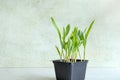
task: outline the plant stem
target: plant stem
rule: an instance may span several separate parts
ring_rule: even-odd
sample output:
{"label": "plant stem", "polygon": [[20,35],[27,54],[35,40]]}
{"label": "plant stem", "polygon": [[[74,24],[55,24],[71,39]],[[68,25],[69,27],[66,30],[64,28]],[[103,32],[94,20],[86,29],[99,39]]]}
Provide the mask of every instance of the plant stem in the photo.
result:
{"label": "plant stem", "polygon": [[60,56],[60,60],[62,63],[62,56]]}
{"label": "plant stem", "polygon": [[79,51],[79,56],[82,63],[82,58],[80,53]]}
{"label": "plant stem", "polygon": [[86,58],[86,45],[84,48],[84,62]]}

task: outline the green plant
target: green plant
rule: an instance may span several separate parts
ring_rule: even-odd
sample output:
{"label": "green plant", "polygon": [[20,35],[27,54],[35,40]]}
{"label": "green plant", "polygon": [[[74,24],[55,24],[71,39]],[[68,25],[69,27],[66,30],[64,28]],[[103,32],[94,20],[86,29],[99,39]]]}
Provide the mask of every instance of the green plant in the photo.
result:
{"label": "green plant", "polygon": [[69,36],[70,28],[70,24],[69,24],[65,27],[63,27],[63,29],[62,34],[56,23],[54,19],[54,18],[51,17],[51,19],[52,23],[57,31],[59,38],[61,46],[61,48],[58,48],[58,46],[55,46],[59,56],[60,56],[60,61],[62,61],[62,59],[66,62],[76,62],[76,60],[79,54],[81,62],[83,60],[81,55],[80,52],[80,46],[83,45],[84,49],[84,61],[86,58],[86,45],[88,36],[93,25],[94,21],[94,20],[92,21],[88,29],[86,27],[84,31],[81,31],[80,28],[79,30],[77,26],[74,27],[74,29],[70,35]]}

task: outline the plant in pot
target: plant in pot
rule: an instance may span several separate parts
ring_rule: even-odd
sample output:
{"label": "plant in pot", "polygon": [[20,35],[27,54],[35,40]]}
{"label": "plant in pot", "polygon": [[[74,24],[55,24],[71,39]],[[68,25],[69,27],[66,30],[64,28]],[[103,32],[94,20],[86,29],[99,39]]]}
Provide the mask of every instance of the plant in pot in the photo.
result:
{"label": "plant in pot", "polygon": [[[57,32],[59,37],[60,45],[61,45],[60,48],[57,46],[55,46],[58,54],[60,58],[59,60],[53,60],[56,76],[56,79],[59,80],[83,80],[85,79],[86,69],[88,61],[87,59],[86,61],[86,49],[87,39],[92,27],[94,23],[94,19],[90,24],[89,27],[84,29],[84,31],[80,30],[76,25],[71,33],[70,32],[70,24],[68,24],[65,28],[64,26],[62,31],[63,32],[61,32],[56,23],[53,17],[51,17],[51,20],[53,25]],[[83,58],[82,56],[80,52],[81,52],[80,47],[83,46],[84,48]],[[79,59],[78,57],[79,55]]]}

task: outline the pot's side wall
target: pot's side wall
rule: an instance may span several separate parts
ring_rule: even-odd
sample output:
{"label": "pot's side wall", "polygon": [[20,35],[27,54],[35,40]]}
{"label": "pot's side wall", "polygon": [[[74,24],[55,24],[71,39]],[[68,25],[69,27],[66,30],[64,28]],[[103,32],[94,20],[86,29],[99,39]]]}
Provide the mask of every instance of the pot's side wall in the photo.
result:
{"label": "pot's side wall", "polygon": [[84,80],[85,78],[86,71],[87,63],[88,62],[83,62],[85,63],[80,63],[72,64],[72,76],[71,80]]}
{"label": "pot's side wall", "polygon": [[54,65],[56,77],[57,80],[71,80],[71,64],[66,64],[62,63],[64,64],[58,62],[54,62]]}
{"label": "pot's side wall", "polygon": [[54,60],[54,65],[55,69],[56,77],[57,80],[84,80],[85,78],[87,64],[87,60],[86,62],[81,62],[71,63],[67,64],[69,63],[59,62],[57,61],[56,63]]}

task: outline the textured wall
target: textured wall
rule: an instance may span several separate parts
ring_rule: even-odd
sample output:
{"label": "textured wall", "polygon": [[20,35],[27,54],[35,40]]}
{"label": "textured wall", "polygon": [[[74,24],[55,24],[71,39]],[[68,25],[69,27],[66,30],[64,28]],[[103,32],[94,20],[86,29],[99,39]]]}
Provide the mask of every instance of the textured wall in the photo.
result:
{"label": "textured wall", "polygon": [[87,57],[90,61],[88,66],[95,67],[120,67],[120,36],[120,4],[119,6],[120,1],[118,0],[0,0],[0,67],[48,67],[52,66],[51,60],[59,58],[54,47],[55,44],[59,44],[58,37],[55,30],[52,25],[50,21],[50,16],[56,17],[55,18],[57,22],[60,27],[65,25],[69,23],[73,26],[73,25],[77,25],[81,28],[85,28],[90,23],[92,19],[96,19],[96,21],[89,37],[87,51]]}

